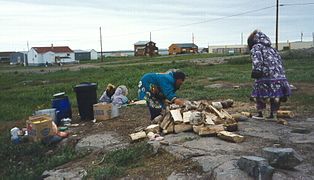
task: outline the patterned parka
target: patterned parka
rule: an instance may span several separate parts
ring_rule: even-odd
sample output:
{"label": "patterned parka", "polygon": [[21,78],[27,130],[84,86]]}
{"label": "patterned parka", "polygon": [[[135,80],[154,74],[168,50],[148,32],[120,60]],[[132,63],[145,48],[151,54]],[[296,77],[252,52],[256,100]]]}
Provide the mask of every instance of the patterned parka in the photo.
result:
{"label": "patterned parka", "polygon": [[277,50],[271,47],[271,42],[269,38],[262,32],[258,31],[255,35],[253,39],[253,45],[251,51],[252,67],[253,71],[261,71],[263,75],[259,78],[255,79],[253,86],[252,97],[267,98],[277,98],[290,96],[291,92],[289,84],[285,75],[285,71],[281,57]]}

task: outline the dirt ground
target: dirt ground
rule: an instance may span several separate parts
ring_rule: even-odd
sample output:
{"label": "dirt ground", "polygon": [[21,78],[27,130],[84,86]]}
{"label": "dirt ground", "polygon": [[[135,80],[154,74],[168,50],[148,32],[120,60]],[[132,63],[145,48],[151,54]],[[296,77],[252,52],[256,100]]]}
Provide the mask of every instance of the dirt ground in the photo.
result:
{"label": "dirt ground", "polygon": [[[71,127],[69,130],[71,138],[66,143],[74,146],[80,139],[93,134],[109,131],[115,131],[126,142],[130,142],[129,134],[133,133],[137,128],[145,128],[150,124],[148,108],[144,105],[132,105],[130,106],[122,107],[120,110],[120,116],[116,118],[95,123],[91,121],[81,121],[77,109],[73,109],[73,113],[72,124],[77,123],[81,124],[77,127]],[[145,160],[144,166],[138,167],[128,170],[127,175],[128,178],[143,179],[147,178],[151,179],[166,179],[173,171],[180,172],[202,174],[202,168],[196,163],[189,160],[183,160],[176,157],[167,152],[162,150],[156,154],[156,155]],[[86,169],[93,167],[94,162],[98,162],[102,158],[103,153],[99,151],[95,151],[88,155],[63,165],[58,168],[67,168],[82,167]],[[231,114],[244,111],[249,112],[255,112],[254,102],[247,102],[235,102],[231,108],[225,109]],[[304,156],[305,162],[312,164],[314,157],[312,153],[312,146],[307,144],[301,145],[292,145],[288,145]],[[261,141],[255,137],[246,137],[246,141],[250,141],[247,145],[251,146],[252,153],[257,151],[259,149],[268,145],[272,145],[273,142]],[[288,119],[289,124],[291,122],[295,124],[299,121],[303,120],[309,117],[314,117],[314,115],[308,112],[299,111],[294,119]],[[310,90],[314,88],[313,86],[306,84],[295,84],[299,91],[310,94],[314,93]],[[288,103],[284,104],[281,108],[295,111],[295,105],[288,101]],[[1,129],[15,125],[23,127],[23,123],[19,122],[20,123],[9,123],[2,127]],[[265,129],[275,124],[265,122]],[[302,107],[298,107],[298,109],[302,109]]]}
{"label": "dirt ground", "polygon": [[[148,110],[145,105],[131,105],[133,106],[122,107],[120,110],[120,116],[114,119],[98,122],[100,123],[94,123],[90,121],[80,121],[79,116],[77,116],[77,112],[74,112],[73,123],[79,123],[80,127],[70,128],[74,131],[70,134],[76,134],[74,139],[72,139],[72,143],[76,143],[79,139],[92,134],[109,131],[113,131],[120,135],[126,143],[131,141],[128,135],[136,131],[136,129],[143,127],[144,128],[150,124]],[[128,178],[141,178],[166,179],[173,171],[198,174],[202,173],[201,167],[197,164],[189,160],[183,160],[177,158],[165,151],[160,151],[158,154],[145,160],[144,166],[143,166],[128,170]],[[74,162],[71,162],[63,166],[64,168],[76,166],[80,166],[86,168],[92,167],[93,162],[100,160],[101,156],[99,152],[94,152],[87,156]],[[245,103],[241,102],[235,102],[232,108],[225,109],[231,114],[244,111],[249,112],[254,112],[254,102],[249,102]],[[273,142],[261,141],[257,138],[253,137],[246,137],[246,140],[252,142],[245,144],[251,146],[252,153],[263,147],[272,145]],[[291,145],[290,147],[294,148],[298,152],[300,152],[307,157],[305,161],[311,163],[313,158],[311,147],[313,146],[301,145]],[[306,118],[301,114],[297,114],[295,118],[290,121],[297,121]],[[275,124],[265,122],[265,129]],[[291,109],[289,106],[283,106],[284,108]]]}

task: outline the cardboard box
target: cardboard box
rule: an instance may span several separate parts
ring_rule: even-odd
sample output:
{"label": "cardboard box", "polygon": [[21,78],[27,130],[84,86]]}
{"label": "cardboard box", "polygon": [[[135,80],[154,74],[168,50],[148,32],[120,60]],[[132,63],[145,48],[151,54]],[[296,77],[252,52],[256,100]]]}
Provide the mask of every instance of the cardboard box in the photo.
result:
{"label": "cardboard box", "polygon": [[99,104],[94,104],[93,106],[94,118],[98,121],[106,120],[114,118],[118,116],[119,116],[119,114],[118,107],[115,105],[103,103],[97,103]]}
{"label": "cardboard box", "polygon": [[31,116],[30,115],[29,120],[26,121],[26,125],[29,137],[32,140],[35,142],[41,141],[44,138],[53,135],[52,126],[52,118],[48,115],[34,115],[36,116]]}

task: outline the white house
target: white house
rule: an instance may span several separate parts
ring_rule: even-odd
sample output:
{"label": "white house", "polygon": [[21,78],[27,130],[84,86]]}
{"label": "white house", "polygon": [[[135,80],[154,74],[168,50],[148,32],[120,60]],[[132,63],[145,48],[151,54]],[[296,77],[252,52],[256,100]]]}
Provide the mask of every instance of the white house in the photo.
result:
{"label": "white house", "polygon": [[28,57],[28,64],[31,65],[43,65],[47,63],[52,64],[61,62],[62,63],[71,63],[75,62],[74,53],[68,46],[53,46],[53,45],[50,47],[32,47],[29,51],[27,55]]}
{"label": "white house", "polygon": [[91,49],[87,51],[91,52],[90,53],[91,60],[97,60],[98,56],[98,52],[96,50],[92,49]]}

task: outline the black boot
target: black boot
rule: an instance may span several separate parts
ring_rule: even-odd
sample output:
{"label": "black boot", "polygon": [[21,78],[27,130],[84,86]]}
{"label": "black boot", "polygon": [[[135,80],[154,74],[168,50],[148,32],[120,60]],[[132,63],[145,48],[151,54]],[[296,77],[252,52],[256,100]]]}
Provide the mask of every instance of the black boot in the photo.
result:
{"label": "black boot", "polygon": [[263,120],[264,119],[262,111],[258,111],[258,114],[251,117],[254,119],[261,120]]}

